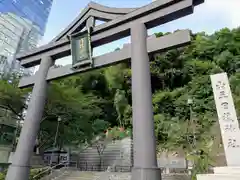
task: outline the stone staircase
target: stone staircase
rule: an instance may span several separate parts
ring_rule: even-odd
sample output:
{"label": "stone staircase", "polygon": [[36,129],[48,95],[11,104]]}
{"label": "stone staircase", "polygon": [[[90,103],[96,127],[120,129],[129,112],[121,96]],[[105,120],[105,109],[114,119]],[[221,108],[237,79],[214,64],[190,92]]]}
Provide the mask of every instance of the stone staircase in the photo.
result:
{"label": "stone staircase", "polygon": [[[59,180],[131,180],[131,173],[115,172],[85,172],[77,171],[73,171],[69,173],[68,174],[67,176],[63,176],[60,178],[57,179]],[[188,175],[180,174],[162,174],[162,180],[190,180],[190,178]]]}
{"label": "stone staircase", "polygon": [[[92,172],[85,172],[77,171],[73,171],[71,172],[66,176],[61,178],[61,180],[100,180],[99,178],[101,177],[102,173],[105,173],[103,172],[98,173]],[[60,180],[60,178],[58,179]]]}
{"label": "stone staircase", "polygon": [[[78,166],[77,166],[79,170],[84,171],[105,171],[110,168],[115,170],[113,171],[130,171],[130,167],[132,166],[132,142],[131,138],[126,138],[122,140],[117,140],[113,142],[109,142],[104,146],[106,146],[101,156],[101,160],[98,153],[97,148],[93,146],[86,149],[81,153],[80,153],[78,161],[79,161]],[[101,161],[101,166],[100,164]]]}
{"label": "stone staircase", "polygon": [[[79,155],[77,165],[70,166],[66,171],[62,171],[61,175],[59,176],[60,172],[56,172],[57,175],[43,179],[44,180],[86,180],[131,180],[132,155],[132,150],[133,146],[131,138],[126,138],[122,140],[117,140],[114,142],[111,141],[106,143],[106,147],[102,155],[102,165],[99,167],[100,159],[97,149],[94,145],[86,149]],[[185,174],[162,174],[162,180],[190,180],[189,176]]]}

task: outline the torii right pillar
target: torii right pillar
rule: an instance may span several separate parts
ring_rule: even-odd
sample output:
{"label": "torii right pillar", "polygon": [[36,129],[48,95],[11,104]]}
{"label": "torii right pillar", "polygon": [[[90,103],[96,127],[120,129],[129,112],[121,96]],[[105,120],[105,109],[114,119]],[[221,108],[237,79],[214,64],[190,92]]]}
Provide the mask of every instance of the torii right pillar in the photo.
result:
{"label": "torii right pillar", "polygon": [[133,126],[134,166],[132,170],[132,180],[161,180],[161,171],[157,164],[156,147],[156,140],[155,136],[153,115],[152,100],[151,78],[149,56],[147,50],[147,29],[144,24],[139,23],[135,24],[131,27],[131,54],[132,84],[132,97],[133,119]]}

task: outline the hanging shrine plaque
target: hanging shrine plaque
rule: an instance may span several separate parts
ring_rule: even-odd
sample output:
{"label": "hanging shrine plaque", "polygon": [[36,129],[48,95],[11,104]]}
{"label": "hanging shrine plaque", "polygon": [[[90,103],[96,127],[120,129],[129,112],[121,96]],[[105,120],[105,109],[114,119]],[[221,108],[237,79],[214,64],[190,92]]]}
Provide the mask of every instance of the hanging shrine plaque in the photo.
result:
{"label": "hanging shrine plaque", "polygon": [[91,49],[90,38],[89,34],[87,34],[80,36],[76,37],[72,36],[71,39],[71,45],[72,61],[72,65],[74,68],[87,64],[91,63]]}

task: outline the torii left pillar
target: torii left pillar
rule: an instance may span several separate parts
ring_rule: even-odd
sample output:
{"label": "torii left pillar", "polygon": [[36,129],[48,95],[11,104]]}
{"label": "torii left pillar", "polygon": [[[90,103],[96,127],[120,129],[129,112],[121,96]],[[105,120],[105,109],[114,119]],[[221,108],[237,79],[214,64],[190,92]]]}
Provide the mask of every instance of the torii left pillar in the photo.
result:
{"label": "torii left pillar", "polygon": [[46,80],[49,68],[54,64],[53,60],[49,57],[43,57],[41,60],[40,67],[37,73],[37,80],[36,80],[33,88],[31,100],[30,100],[23,128],[22,128],[19,140],[13,159],[13,161],[9,168],[7,173],[6,180],[28,180],[30,171],[30,162],[32,155],[35,143],[40,126],[40,124],[42,117],[46,99],[47,93],[48,83]]}

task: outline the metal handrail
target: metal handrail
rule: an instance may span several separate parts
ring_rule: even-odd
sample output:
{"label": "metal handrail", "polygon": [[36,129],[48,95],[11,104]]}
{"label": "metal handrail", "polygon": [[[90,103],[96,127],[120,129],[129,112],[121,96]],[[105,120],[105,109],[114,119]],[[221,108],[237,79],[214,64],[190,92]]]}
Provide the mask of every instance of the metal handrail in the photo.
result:
{"label": "metal handrail", "polygon": [[[61,163],[60,163],[54,166],[50,167],[43,171],[42,171],[33,177],[33,179],[34,179],[47,172],[50,170],[52,171],[53,169],[57,167],[66,163],[71,163],[69,162],[63,162]],[[92,145],[90,144],[88,145],[82,149],[80,150],[83,151],[90,147]]]}
{"label": "metal handrail", "polygon": [[62,162],[54,166],[50,167],[43,171],[42,171],[33,177],[33,179],[34,179],[45,173],[49,171],[51,171],[57,167],[61,165],[64,165],[65,163],[65,168],[68,162]]}
{"label": "metal handrail", "polygon": [[[69,163],[74,162],[72,161],[70,162],[63,162],[51,167],[47,168],[46,170],[42,171],[33,177],[33,179],[34,179],[45,173],[49,171],[51,171],[55,168],[61,165],[65,164],[65,168],[66,167],[66,163]],[[81,152],[82,152],[93,145],[94,144],[100,140],[94,140],[90,143],[92,144],[89,144],[85,147],[82,149],[81,148]]]}

